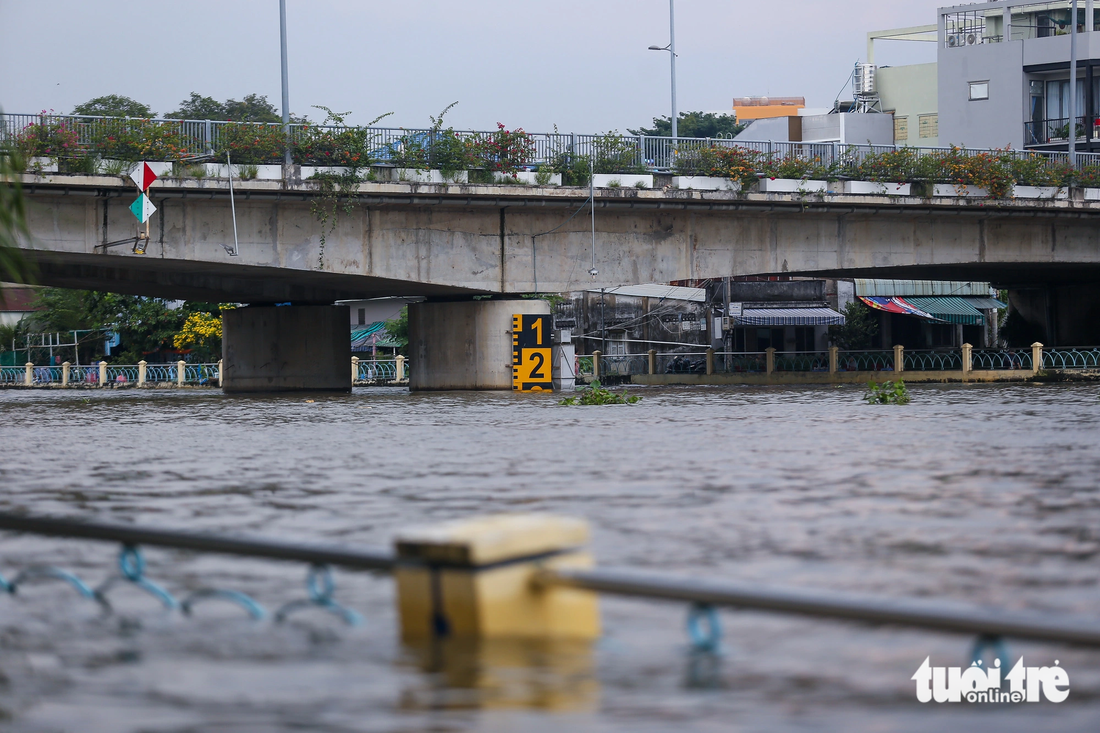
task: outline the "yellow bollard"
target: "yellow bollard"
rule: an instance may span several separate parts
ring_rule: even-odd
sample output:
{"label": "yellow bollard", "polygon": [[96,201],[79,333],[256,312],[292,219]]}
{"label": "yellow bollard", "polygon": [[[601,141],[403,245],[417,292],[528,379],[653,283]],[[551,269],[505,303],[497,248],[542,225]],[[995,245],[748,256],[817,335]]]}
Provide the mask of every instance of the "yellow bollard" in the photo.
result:
{"label": "yellow bollard", "polygon": [[584,520],[546,515],[493,515],[492,516],[413,529],[398,535],[395,545],[400,563],[395,573],[403,641],[410,642],[435,638],[501,639],[595,639],[600,631],[597,597],[593,593],[574,589],[539,586],[535,578],[542,568],[591,567],[593,560],[586,548],[589,528]]}
{"label": "yellow bollard", "polygon": [[144,387],[146,383],[147,371],[147,360],[140,360],[138,363],[138,376],[137,387]]}
{"label": "yellow bollard", "polygon": [[181,387],[185,384],[186,370],[186,362],[180,359],[177,363],[177,386]]}
{"label": "yellow bollard", "polygon": [[402,382],[405,378],[405,357],[402,355],[398,355],[395,360],[395,382]]}
{"label": "yellow bollard", "polygon": [[1039,342],[1034,342],[1031,347],[1032,349],[1032,370],[1033,374],[1037,374],[1044,369],[1043,356],[1043,351],[1044,345]]}
{"label": "yellow bollard", "polygon": [[69,383],[71,363],[65,360],[62,365],[62,379],[61,381],[62,387],[67,387]]}
{"label": "yellow bollard", "polygon": [[353,385],[358,381],[359,377],[359,357],[355,356],[351,356],[351,381]]}
{"label": "yellow bollard", "polygon": [[98,365],[99,367],[99,386],[103,387],[106,385],[107,377],[107,362],[101,360]]}
{"label": "yellow bollard", "polygon": [[34,364],[31,362],[26,362],[25,367],[24,382],[25,386],[29,387],[33,385],[33,372]]}

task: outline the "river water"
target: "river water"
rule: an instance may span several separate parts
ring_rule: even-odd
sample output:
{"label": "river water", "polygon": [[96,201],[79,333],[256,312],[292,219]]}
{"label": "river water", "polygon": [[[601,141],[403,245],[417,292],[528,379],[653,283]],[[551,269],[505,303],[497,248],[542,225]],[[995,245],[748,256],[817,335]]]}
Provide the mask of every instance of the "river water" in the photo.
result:
{"label": "river water", "polygon": [[[386,545],[401,527],[499,511],[548,511],[590,519],[598,563],[740,581],[1097,617],[1100,612],[1100,403],[1095,385],[912,386],[911,406],[867,406],[855,387],[635,389],[645,398],[635,406],[568,408],[541,394],[413,394],[397,389],[357,389],[349,396],[228,397],[212,391],[0,391],[0,508],[149,525],[371,547]],[[1037,667],[1059,663],[1070,675],[1071,695],[1064,704],[956,705],[917,702],[911,677],[926,656],[939,666],[967,666],[971,639],[962,636],[745,612],[723,612],[724,640],[719,657],[689,654],[682,605],[612,598],[601,600],[605,635],[592,649],[505,645],[476,649],[410,649],[398,643],[391,580],[337,570],[337,598],[366,617],[355,629],[320,611],[303,611],[284,624],[250,621],[235,607],[212,602],[190,618],[168,614],[134,588],[117,588],[109,616],[59,582],[28,585],[13,597],[0,597],[0,727],[15,731],[665,731],[1096,730],[1100,723],[1100,651],[1010,641],[1009,654]],[[270,609],[305,595],[303,566],[149,549],[147,575],[176,593],[212,585],[248,592]],[[101,543],[16,536],[0,533],[0,571],[6,578],[31,563],[52,563],[97,583],[114,571],[116,548]]]}

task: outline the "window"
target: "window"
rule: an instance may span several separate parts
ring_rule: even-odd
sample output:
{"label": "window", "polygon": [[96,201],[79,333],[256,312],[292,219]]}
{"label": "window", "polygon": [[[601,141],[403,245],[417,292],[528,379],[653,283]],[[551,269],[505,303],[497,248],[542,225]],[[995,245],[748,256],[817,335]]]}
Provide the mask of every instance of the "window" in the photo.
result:
{"label": "window", "polygon": [[920,115],[918,120],[919,126],[919,137],[923,139],[934,138],[938,138],[938,114],[928,114]]}
{"label": "window", "polygon": [[894,134],[895,142],[900,142],[907,141],[909,137],[908,128],[908,116],[903,116],[899,117],[895,115],[894,122]]}
{"label": "window", "polygon": [[988,100],[989,96],[989,81],[977,81],[969,83],[969,98],[971,101]]}
{"label": "window", "polygon": [[359,308],[357,312],[357,317],[358,325],[365,325],[365,308]]}

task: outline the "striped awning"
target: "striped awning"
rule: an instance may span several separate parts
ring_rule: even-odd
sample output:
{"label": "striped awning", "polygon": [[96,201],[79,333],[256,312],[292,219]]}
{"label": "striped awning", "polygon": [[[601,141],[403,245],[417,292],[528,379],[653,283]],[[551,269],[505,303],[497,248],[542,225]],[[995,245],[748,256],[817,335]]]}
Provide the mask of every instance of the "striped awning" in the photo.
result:
{"label": "striped awning", "polygon": [[989,297],[977,297],[969,296],[964,298],[971,305],[979,310],[1000,309],[1007,308],[1007,304],[995,298]]}
{"label": "striped awning", "polygon": [[938,297],[919,297],[911,296],[904,299],[908,303],[931,314],[938,320],[954,324],[969,325],[984,325],[985,317],[983,313],[968,302],[966,298],[946,296]]}
{"label": "striped awning", "polygon": [[782,326],[789,325],[800,326],[841,325],[845,324],[845,316],[827,307],[808,307],[806,308],[744,308],[741,316],[735,318],[736,324],[740,326]]}

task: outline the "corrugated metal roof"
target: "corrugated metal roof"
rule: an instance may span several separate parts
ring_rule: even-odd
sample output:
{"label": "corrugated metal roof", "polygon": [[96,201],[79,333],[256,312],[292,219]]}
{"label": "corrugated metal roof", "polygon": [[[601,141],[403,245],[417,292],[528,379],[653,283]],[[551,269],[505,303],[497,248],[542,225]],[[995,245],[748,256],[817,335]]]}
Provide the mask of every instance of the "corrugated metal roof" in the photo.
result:
{"label": "corrugated metal roof", "polygon": [[[654,284],[642,284],[616,287],[602,290],[606,294],[634,297],[641,297],[698,302],[705,302],[705,290],[700,288],[694,288]],[[602,292],[598,289],[591,289],[587,292],[597,293]]]}
{"label": "corrugated metal roof", "polygon": [[855,279],[855,295],[860,296],[906,297],[911,296],[933,297],[944,296],[973,296],[988,297],[990,293],[990,284],[986,282],[894,280],[866,279]]}
{"label": "corrugated metal roof", "polygon": [[805,326],[828,325],[843,325],[846,317],[830,308],[818,307],[811,308],[745,308],[740,316],[735,319],[738,326],[779,326],[784,325]]}
{"label": "corrugated metal roof", "polygon": [[984,314],[968,302],[966,298],[958,297],[918,297],[906,296],[905,301],[916,307],[929,313],[937,319],[951,323],[966,325],[982,325],[985,321]]}

